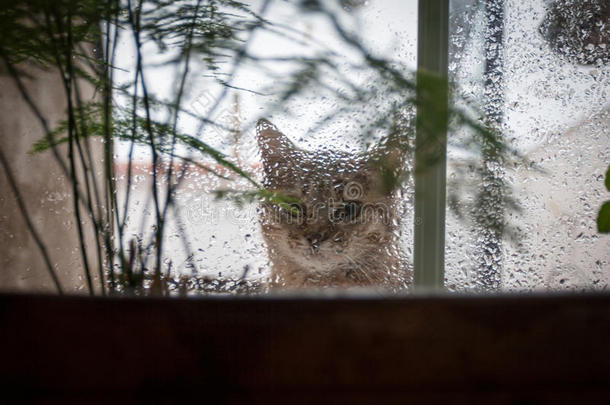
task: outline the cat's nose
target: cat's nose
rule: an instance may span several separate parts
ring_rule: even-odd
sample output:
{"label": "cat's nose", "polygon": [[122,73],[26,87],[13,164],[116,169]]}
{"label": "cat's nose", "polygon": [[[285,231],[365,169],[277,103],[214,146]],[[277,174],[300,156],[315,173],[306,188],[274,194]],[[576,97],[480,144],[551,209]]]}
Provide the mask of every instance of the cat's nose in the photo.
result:
{"label": "cat's nose", "polygon": [[321,242],[325,240],[325,236],[321,233],[315,233],[308,236],[307,239],[310,244],[313,248],[317,248]]}
{"label": "cat's nose", "polygon": [[315,244],[313,243],[319,242],[322,236],[320,233],[315,233],[308,236],[307,239],[308,240],[310,244]]}

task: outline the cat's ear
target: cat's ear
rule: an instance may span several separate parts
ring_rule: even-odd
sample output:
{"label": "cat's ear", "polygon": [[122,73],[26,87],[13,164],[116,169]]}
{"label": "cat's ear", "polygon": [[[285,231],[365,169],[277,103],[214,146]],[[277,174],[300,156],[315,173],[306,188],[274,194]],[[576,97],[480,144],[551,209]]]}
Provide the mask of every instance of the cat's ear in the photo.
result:
{"label": "cat's ear", "polygon": [[408,178],[409,174],[406,165],[406,159],[408,152],[403,146],[395,143],[387,142],[383,142],[370,152],[368,159],[368,163],[369,169],[373,171],[378,177],[379,181],[377,183],[380,187],[380,191],[384,194],[391,194]]}
{"label": "cat's ear", "polygon": [[258,144],[261,151],[262,157],[264,164],[281,161],[288,161],[294,153],[295,147],[289,139],[285,135],[278,131],[277,127],[267,120],[265,119],[259,119],[256,126]]}

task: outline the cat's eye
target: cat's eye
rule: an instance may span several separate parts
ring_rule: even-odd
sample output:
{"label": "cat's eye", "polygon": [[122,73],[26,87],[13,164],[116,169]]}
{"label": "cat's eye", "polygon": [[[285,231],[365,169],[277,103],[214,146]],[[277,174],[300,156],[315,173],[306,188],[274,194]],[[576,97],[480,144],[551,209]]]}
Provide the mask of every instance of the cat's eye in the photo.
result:
{"label": "cat's eye", "polygon": [[334,222],[343,222],[341,221],[349,222],[353,221],[360,215],[361,209],[362,204],[358,201],[350,201],[343,204],[339,207],[334,210],[331,220]]}
{"label": "cat's eye", "polygon": [[352,220],[356,218],[360,212],[361,204],[361,203],[353,201],[345,204],[344,209],[345,217],[348,219]]}
{"label": "cat's eye", "polygon": [[286,210],[292,217],[297,218],[302,218],[304,217],[306,213],[306,209],[304,205],[303,204],[295,203],[291,203],[287,205]]}

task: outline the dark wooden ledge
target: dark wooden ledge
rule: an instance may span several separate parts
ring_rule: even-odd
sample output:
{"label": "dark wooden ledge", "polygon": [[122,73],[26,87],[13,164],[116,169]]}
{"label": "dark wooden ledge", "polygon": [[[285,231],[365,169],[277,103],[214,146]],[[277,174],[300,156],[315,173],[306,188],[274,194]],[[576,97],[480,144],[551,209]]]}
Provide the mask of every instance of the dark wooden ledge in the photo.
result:
{"label": "dark wooden ledge", "polygon": [[82,400],[148,400],[167,403],[193,397],[200,402],[211,396],[222,397],[221,403],[309,403],[316,401],[375,404],[429,402],[460,403],[605,403],[610,399],[610,295],[575,295],[411,298],[399,299],[240,298],[236,299],[116,299],[18,295],[0,294],[0,397],[18,396],[23,399]]}

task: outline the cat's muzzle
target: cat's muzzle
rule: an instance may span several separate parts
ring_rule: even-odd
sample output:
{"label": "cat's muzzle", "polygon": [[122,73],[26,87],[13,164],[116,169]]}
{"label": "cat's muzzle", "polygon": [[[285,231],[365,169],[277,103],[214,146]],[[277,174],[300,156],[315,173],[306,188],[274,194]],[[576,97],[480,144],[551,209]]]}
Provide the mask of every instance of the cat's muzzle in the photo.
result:
{"label": "cat's muzzle", "polygon": [[323,234],[319,233],[315,233],[307,237],[307,239],[310,245],[311,251],[313,253],[317,253],[319,249],[320,245],[320,243],[324,241],[326,238]]}

